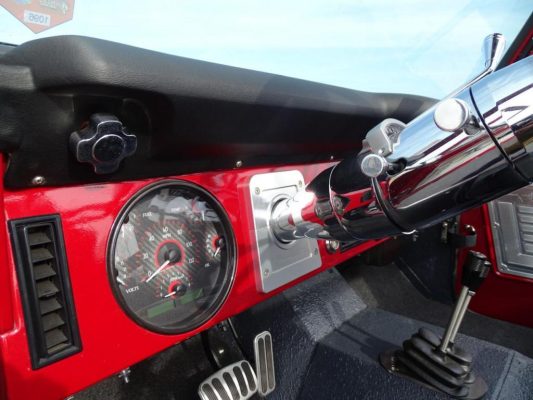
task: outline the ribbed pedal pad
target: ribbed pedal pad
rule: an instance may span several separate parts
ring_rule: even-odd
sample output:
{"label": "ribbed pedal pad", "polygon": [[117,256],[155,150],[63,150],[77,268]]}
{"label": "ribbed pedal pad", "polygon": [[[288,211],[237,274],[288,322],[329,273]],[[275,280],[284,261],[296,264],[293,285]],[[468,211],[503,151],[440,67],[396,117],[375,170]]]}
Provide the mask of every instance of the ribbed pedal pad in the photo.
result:
{"label": "ribbed pedal pad", "polygon": [[229,365],[218,371],[201,383],[198,390],[199,395],[202,400],[245,400],[251,398],[257,391],[257,380],[254,372],[249,362],[244,360]]}
{"label": "ribbed pedal pad", "polygon": [[254,346],[256,370],[258,385],[258,392],[261,396],[265,396],[270,393],[275,389],[275,375],[272,337],[268,330],[257,335],[254,340]]}

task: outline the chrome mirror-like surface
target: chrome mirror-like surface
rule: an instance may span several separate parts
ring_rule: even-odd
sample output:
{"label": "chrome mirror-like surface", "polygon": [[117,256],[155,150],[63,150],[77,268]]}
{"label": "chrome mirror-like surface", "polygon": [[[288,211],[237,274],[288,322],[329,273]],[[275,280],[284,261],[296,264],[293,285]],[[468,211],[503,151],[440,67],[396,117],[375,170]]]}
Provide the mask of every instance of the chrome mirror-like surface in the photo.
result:
{"label": "chrome mirror-like surface", "polygon": [[488,71],[492,72],[496,69],[502,58],[504,54],[505,48],[505,39],[503,35],[498,33],[494,33],[486,37],[483,44],[483,54],[485,62],[485,67]]}
{"label": "chrome mirror-like surface", "polygon": [[503,35],[498,33],[494,33],[487,36],[484,40],[482,48],[482,52],[484,60],[484,65],[485,69],[479,74],[447,96],[448,97],[454,97],[455,95],[468,88],[488,75],[495,71],[504,54],[506,41]]}
{"label": "chrome mirror-like surface", "polygon": [[339,240],[380,238],[425,228],[522,187],[533,181],[533,56],[493,73],[503,53],[503,36],[495,34],[486,40],[486,70],[462,88],[406,125],[397,120],[387,119],[370,131],[360,153],[342,161],[309,184],[305,203],[289,200],[279,204],[272,213],[271,225],[274,235],[285,240],[294,240],[300,237],[334,238]]}

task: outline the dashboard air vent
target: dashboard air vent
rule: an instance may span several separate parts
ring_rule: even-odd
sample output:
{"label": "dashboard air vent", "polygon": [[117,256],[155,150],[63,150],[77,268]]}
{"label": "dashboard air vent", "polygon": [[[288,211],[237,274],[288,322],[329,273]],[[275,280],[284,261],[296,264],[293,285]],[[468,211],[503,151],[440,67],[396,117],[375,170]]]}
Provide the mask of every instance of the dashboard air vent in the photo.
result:
{"label": "dashboard air vent", "polygon": [[81,345],[73,304],[60,219],[57,215],[46,216],[14,220],[9,223],[21,296],[24,310],[27,333],[33,369],[37,369],[80,351]]}

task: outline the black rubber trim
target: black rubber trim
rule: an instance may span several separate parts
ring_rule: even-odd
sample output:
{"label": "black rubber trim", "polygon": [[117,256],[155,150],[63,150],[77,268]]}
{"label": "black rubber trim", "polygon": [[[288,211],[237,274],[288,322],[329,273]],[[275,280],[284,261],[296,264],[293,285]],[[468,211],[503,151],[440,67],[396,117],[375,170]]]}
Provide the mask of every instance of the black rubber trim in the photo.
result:
{"label": "black rubber trim", "polygon": [[[61,225],[60,215],[47,215],[43,216],[12,220],[8,222],[14,256],[19,288],[24,314],[25,325],[29,348],[32,368],[38,369],[68,357],[81,351],[82,347],[73,298],[69,274],[64,240]],[[70,342],[68,346],[59,352],[49,355],[45,347],[42,321],[33,273],[32,261],[29,255],[29,247],[26,237],[26,229],[40,226],[51,226],[54,238],[52,240],[56,265],[56,271],[60,288],[60,302],[64,311],[65,323],[66,330],[65,335]]]}
{"label": "black rubber trim", "polygon": [[[227,213],[217,199],[210,193],[201,187],[188,181],[173,179],[165,179],[148,185],[133,195],[123,207],[112,226],[108,242],[107,261],[107,269],[109,281],[114,297],[128,317],[140,326],[146,329],[157,333],[173,335],[188,332],[199,327],[211,319],[220,309],[227,299],[233,285],[236,271],[237,249],[235,236]],[[151,324],[137,316],[129,307],[123,298],[116,282],[116,270],[114,266],[114,257],[117,238],[120,232],[120,227],[128,213],[136,204],[139,200],[151,192],[169,186],[183,187],[199,193],[213,208],[219,217],[227,240],[228,264],[222,284],[221,296],[202,314],[189,322],[183,327],[160,326]]]}
{"label": "black rubber trim", "polygon": [[2,42],[0,42],[0,56],[12,50],[13,49],[17,47],[14,45]]}

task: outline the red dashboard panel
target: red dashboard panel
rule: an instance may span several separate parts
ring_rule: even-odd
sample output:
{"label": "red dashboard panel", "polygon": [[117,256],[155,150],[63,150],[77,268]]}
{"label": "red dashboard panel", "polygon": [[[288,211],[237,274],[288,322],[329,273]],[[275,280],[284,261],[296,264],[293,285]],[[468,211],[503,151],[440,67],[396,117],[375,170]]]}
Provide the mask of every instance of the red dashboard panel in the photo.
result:
{"label": "red dashboard panel", "polygon": [[82,352],[38,370],[32,370],[31,366],[20,296],[9,241],[5,241],[6,229],[2,230],[0,240],[7,245],[1,247],[0,257],[7,258],[8,262],[0,262],[0,287],[2,294],[0,313],[1,366],[5,380],[1,382],[0,398],[5,397],[11,400],[38,398],[43,400],[63,398],[193,335],[272,296],[286,288],[310,276],[335,265],[381,242],[370,241],[341,254],[329,254],[321,242],[322,267],[282,288],[267,294],[258,291],[254,270],[256,261],[255,240],[248,184],[251,176],[260,173],[298,169],[308,181],[331,164],[324,164],[274,168],[240,169],[175,177],[198,184],[215,196],[227,212],[236,237],[237,257],[236,276],[229,296],[215,317],[199,328],[186,334],[167,335],[150,332],[135,324],[120,308],[109,285],[106,267],[107,247],[112,225],[121,208],[136,192],[158,179],[119,183],[60,188],[47,188],[5,192],[0,200],[5,202],[5,216],[7,220],[37,215],[59,214],[61,218],[76,312],[81,336]]}

